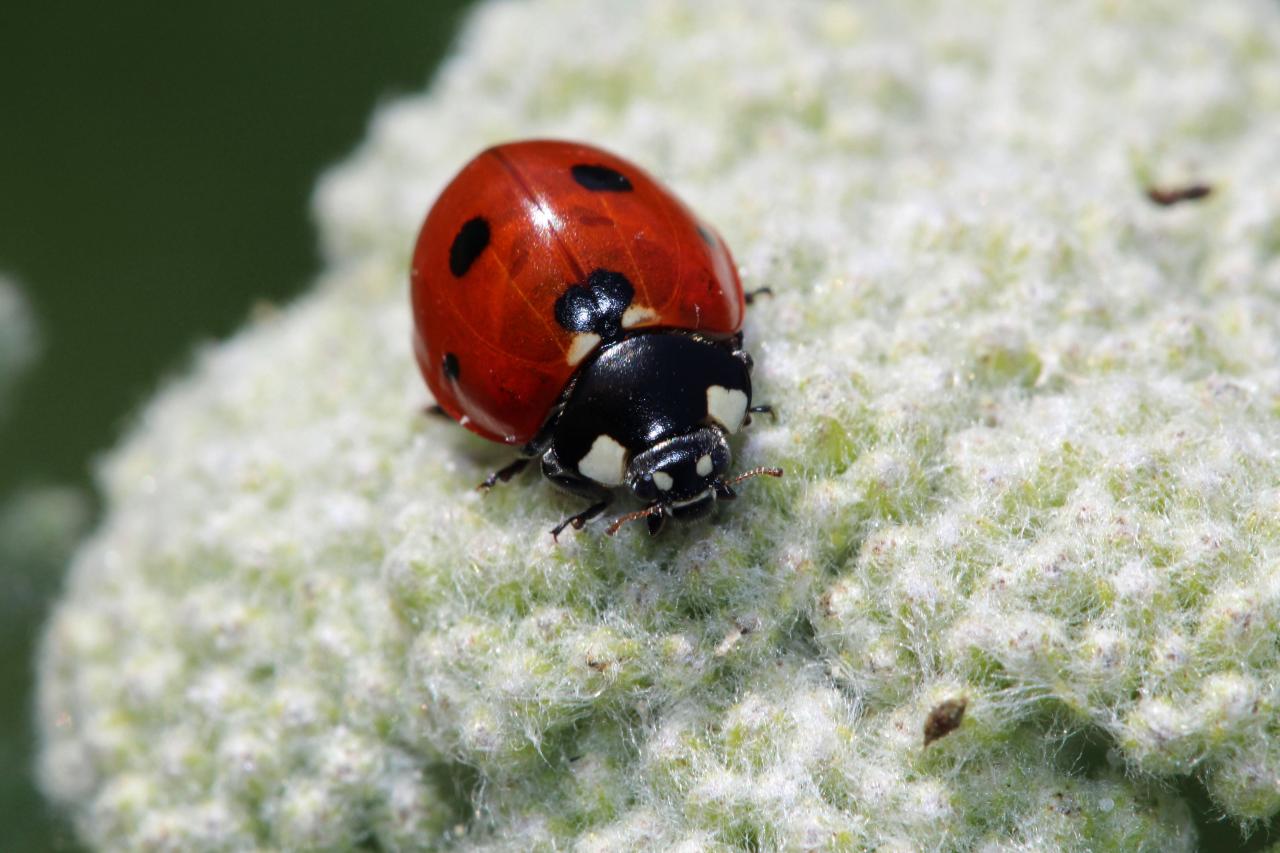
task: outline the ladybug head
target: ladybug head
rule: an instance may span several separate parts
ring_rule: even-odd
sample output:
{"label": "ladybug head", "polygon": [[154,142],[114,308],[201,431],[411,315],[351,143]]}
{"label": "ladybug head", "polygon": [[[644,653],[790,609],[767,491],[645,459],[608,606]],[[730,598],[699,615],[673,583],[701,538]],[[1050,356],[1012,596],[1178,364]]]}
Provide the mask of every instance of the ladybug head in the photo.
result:
{"label": "ladybug head", "polygon": [[614,530],[627,520],[647,516],[650,532],[658,532],[668,516],[684,520],[702,517],[709,512],[717,498],[726,499],[734,497],[733,491],[722,481],[731,461],[731,454],[724,433],[716,427],[705,427],[661,442],[634,456],[627,470],[627,483],[638,499],[649,504],[644,511],[620,518],[610,530]]}
{"label": "ladybug head", "polygon": [[708,493],[727,470],[731,459],[729,447],[722,431],[714,427],[704,427],[693,432],[663,441],[634,456],[628,468],[627,483],[639,499],[646,501],[658,500],[671,505],[683,504]]}

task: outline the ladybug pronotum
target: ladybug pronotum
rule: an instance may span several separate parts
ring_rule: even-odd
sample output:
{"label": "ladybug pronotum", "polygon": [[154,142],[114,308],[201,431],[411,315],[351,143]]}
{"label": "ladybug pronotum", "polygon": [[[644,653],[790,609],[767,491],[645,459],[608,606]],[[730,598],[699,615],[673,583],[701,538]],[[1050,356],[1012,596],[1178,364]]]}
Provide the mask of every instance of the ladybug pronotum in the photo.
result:
{"label": "ladybug pronotum", "polygon": [[509,479],[536,458],[553,484],[591,503],[552,529],[555,537],[569,524],[577,530],[611,505],[614,490],[626,486],[645,506],[612,522],[610,534],[626,521],[644,518],[655,535],[669,518],[690,519],[708,514],[716,501],[734,498],[733,484],[760,474],[780,476],[778,468],[758,468],[730,478],[729,437],[769,406],[752,406],[751,358],[742,347],[742,324],[747,301],[727,247],[716,233],[642,169],[604,150],[573,142],[536,140],[499,145],[481,152],[447,185],[427,215],[414,251],[411,280],[415,356],[441,411],[487,439],[522,447],[518,459],[485,480],[482,489]]}

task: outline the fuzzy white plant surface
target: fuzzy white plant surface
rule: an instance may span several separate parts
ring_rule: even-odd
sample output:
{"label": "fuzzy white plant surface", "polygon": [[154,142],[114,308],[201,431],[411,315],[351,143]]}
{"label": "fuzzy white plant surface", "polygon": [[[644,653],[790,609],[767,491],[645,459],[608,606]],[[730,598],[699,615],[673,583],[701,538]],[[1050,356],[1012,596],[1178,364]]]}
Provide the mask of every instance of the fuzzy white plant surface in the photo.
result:
{"label": "fuzzy white plant surface", "polygon": [[[191,375],[168,384],[100,470],[108,514],[77,556],[39,657],[43,785],[93,846],[127,849],[437,847],[525,850],[1191,849],[1196,831],[1177,785],[1195,774],[1228,819],[1245,825],[1280,812],[1280,6],[1272,2],[944,0],[879,3],[547,0],[482,5],[429,92],[384,106],[360,151],[321,183],[317,204],[329,269],[309,295],[201,354]],[[635,528],[608,539],[598,525],[554,545],[546,531],[580,504],[531,475],[480,496],[473,486],[512,455],[422,411],[430,401],[410,357],[406,267],[418,225],[435,195],[468,157],[495,140],[539,135],[589,139],[648,166],[724,232],[748,285],[774,288],[747,320],[759,400],[777,406],[736,444],[737,466],[782,465],[785,479],[753,482],[711,520],[648,537]],[[959,728],[924,747],[925,719],[948,700],[967,703]],[[1145,191],[1211,184],[1208,198],[1159,207]]]}

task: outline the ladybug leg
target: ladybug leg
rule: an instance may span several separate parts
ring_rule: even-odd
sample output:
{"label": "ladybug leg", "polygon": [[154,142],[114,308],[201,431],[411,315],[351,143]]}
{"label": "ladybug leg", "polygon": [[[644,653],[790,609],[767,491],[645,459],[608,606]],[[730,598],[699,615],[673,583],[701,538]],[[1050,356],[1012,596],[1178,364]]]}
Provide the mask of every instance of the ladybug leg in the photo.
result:
{"label": "ladybug leg", "polygon": [[754,303],[758,297],[766,295],[772,296],[773,292],[770,287],[764,286],[744,293],[745,304],[750,305]]}
{"label": "ladybug leg", "polygon": [[564,467],[552,451],[548,450],[543,456],[541,466],[544,475],[560,489],[591,501],[591,505],[581,512],[567,518],[551,530],[552,537],[558,541],[558,536],[567,526],[571,526],[576,530],[580,530],[588,521],[602,513],[613,500],[612,492],[607,488]]}
{"label": "ladybug leg", "polygon": [[453,420],[439,404],[432,404],[424,407],[423,413],[428,416],[444,418],[449,420]]}
{"label": "ladybug leg", "polygon": [[751,413],[761,413],[768,414],[772,420],[776,422],[777,416],[773,406],[769,404],[760,404],[749,407],[748,412],[743,421],[743,427],[747,426],[752,422]]}
{"label": "ladybug leg", "polygon": [[667,513],[663,512],[659,512],[651,515],[647,518],[647,525],[649,536],[656,536],[662,530],[665,525],[667,517]]}
{"label": "ladybug leg", "polygon": [[507,482],[522,471],[533,460],[529,457],[521,457],[491,474],[477,487],[477,491],[486,492],[499,482]]}
{"label": "ladybug leg", "polygon": [[750,354],[743,347],[743,333],[739,331],[731,337],[718,343],[726,349],[736,358],[744,364],[750,373],[754,365],[754,361]]}
{"label": "ladybug leg", "polygon": [[488,476],[477,488],[478,491],[486,492],[499,482],[507,482],[522,471],[532,461],[542,456],[551,439],[551,427],[554,423],[554,417],[549,419],[537,436],[528,444],[521,448],[519,457],[511,463]]}
{"label": "ladybug leg", "polygon": [[558,535],[567,526],[571,526],[576,530],[582,529],[588,521],[602,513],[612,500],[612,496],[606,494],[608,499],[601,500],[593,504],[583,511],[565,519],[550,531],[554,541],[558,541]]}

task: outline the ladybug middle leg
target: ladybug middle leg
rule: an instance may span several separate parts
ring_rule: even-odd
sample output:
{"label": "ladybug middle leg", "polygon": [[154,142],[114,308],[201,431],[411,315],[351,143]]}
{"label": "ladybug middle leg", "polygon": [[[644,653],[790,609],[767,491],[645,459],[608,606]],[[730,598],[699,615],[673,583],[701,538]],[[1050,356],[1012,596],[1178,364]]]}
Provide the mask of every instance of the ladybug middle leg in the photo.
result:
{"label": "ladybug middle leg", "polygon": [[744,348],[743,331],[739,331],[732,336],[726,339],[719,340],[714,342],[729,352],[737,359],[744,364],[749,374],[753,369],[754,365],[754,361],[752,357]]}
{"label": "ladybug middle leg", "polygon": [[750,425],[753,420],[751,414],[768,414],[773,421],[777,422],[777,415],[772,404],[757,404],[749,407],[742,424],[744,427]]}
{"label": "ladybug middle leg", "polygon": [[602,513],[612,503],[613,495],[609,489],[566,468],[562,465],[553,450],[548,450],[542,457],[541,465],[543,474],[562,490],[586,499],[593,502],[585,510],[567,518],[551,530],[552,537],[558,541],[558,536],[567,526],[571,526],[576,530],[580,530],[588,521]]}
{"label": "ladybug middle leg", "polygon": [[533,457],[522,456],[500,469],[492,473],[481,483],[477,487],[477,491],[486,492],[499,482],[507,482],[526,468],[531,461]]}
{"label": "ladybug middle leg", "polygon": [[751,413],[762,414],[768,414],[773,421],[777,422],[777,415],[772,404],[760,404],[749,407],[748,411],[743,421],[743,427],[747,426],[751,424],[752,420]]}
{"label": "ladybug middle leg", "polygon": [[541,457],[550,445],[555,421],[563,404],[558,405],[534,439],[521,448],[519,457],[507,465],[491,474],[477,486],[477,491],[486,493],[499,482],[505,483],[524,470],[530,462]]}

